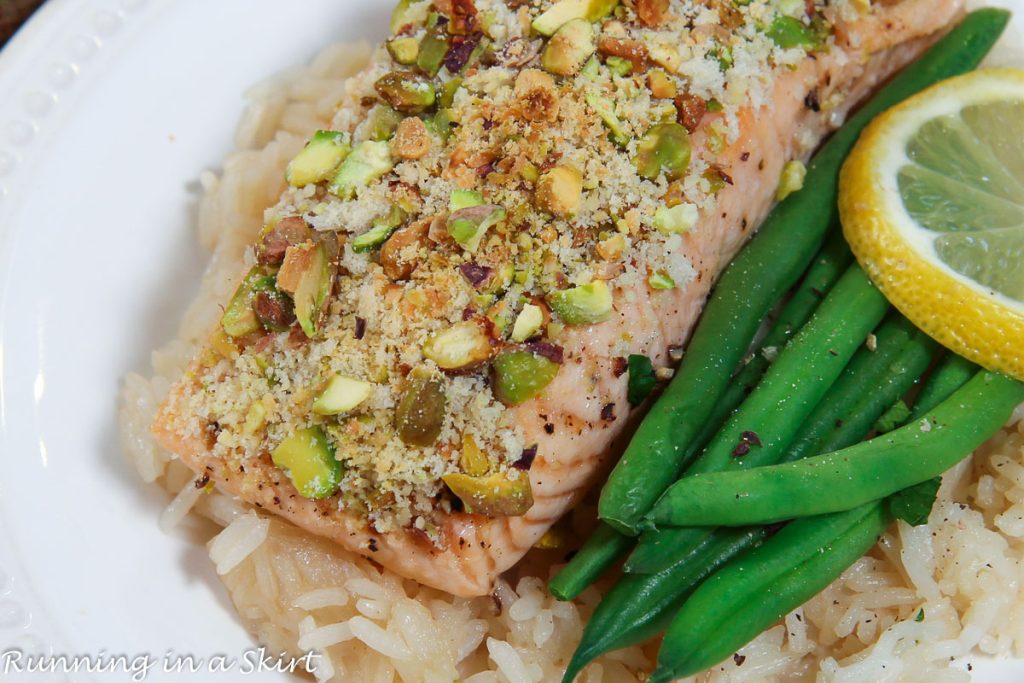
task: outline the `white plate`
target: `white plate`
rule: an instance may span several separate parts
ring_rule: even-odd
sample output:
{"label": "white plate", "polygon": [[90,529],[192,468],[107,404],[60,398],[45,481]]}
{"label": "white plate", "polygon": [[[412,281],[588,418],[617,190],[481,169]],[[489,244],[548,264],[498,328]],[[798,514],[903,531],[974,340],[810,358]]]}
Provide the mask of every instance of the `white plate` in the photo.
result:
{"label": "white plate", "polygon": [[[142,486],[121,456],[116,436],[116,399],[120,378],[132,370],[147,371],[149,351],[172,337],[205,260],[189,228],[197,199],[194,180],[201,169],[216,165],[229,151],[245,88],[277,70],[310,58],[320,47],[337,40],[382,37],[390,3],[371,0],[176,0],[50,0],[0,56],[0,645],[0,653],[16,646],[32,652],[146,654],[159,658],[168,652],[238,657],[253,644],[233,615],[204,550],[184,538],[162,536],[155,521],[166,499]],[[1024,661],[983,664],[979,681],[1024,680]],[[169,676],[156,671],[146,680],[208,680],[208,676]],[[248,680],[282,680],[269,673]],[[1020,12],[1024,16],[1024,0],[1012,0]]]}

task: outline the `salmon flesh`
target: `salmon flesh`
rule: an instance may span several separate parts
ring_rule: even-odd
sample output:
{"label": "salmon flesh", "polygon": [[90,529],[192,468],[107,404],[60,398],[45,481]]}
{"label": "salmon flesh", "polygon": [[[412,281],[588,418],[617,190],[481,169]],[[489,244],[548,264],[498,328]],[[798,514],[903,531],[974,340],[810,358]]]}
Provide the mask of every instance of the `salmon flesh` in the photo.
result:
{"label": "salmon flesh", "polygon": [[514,565],[606,472],[631,418],[626,357],[644,354],[664,379],[689,335],[715,279],[772,208],[785,166],[805,160],[858,102],[932,43],[964,12],[961,0],[812,1],[790,7],[762,0],[742,4],[716,0],[545,0],[405,0],[396,11],[391,34],[364,71],[350,81],[329,130],[317,133],[288,169],[289,187],[266,213],[267,224],[222,322],[165,402],[152,431],[199,479],[412,579],[463,597],[487,594],[500,574]]}

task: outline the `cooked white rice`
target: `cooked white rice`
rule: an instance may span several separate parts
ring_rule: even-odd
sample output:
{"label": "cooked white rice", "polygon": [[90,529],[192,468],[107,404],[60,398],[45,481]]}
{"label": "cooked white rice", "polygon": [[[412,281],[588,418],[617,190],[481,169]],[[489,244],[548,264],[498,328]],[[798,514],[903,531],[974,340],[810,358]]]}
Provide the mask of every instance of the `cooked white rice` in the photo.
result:
{"label": "cooked white rice", "polygon": [[[539,683],[558,680],[601,593],[593,588],[571,604],[556,602],[545,590],[557,553],[536,551],[500,581],[492,597],[459,599],[404,579],[364,559],[216,492],[195,488],[191,472],[153,442],[147,431],[159,404],[201,340],[217,322],[221,305],[234,289],[244,251],[262,225],[262,214],[283,188],[283,167],[314,129],[325,126],[344,91],[344,78],[359,69],[370,54],[368,46],[335,45],[326,49],[307,67],[294,69],[249,91],[250,106],[238,129],[237,147],[219,173],[204,172],[198,238],[213,254],[199,294],[185,318],[178,339],[153,354],[153,377],[130,376],[124,382],[121,416],[122,445],[144,481],[160,483],[173,499],[159,522],[166,529],[195,511],[225,528],[207,546],[242,621],[267,648],[299,656],[310,650],[320,653],[317,680],[375,682]],[[744,648],[736,658],[696,678],[701,681],[809,680],[838,681],[927,680],[931,683],[968,680],[970,674],[950,664],[976,654],[1024,656],[1024,600],[1021,596],[1024,552],[1024,410],[1013,423],[947,476],[927,526],[894,525],[873,550],[826,590]],[[587,683],[639,681],[651,669],[657,643],[612,653],[590,666],[580,678]],[[571,523],[580,538],[592,523],[586,511],[576,511]]]}

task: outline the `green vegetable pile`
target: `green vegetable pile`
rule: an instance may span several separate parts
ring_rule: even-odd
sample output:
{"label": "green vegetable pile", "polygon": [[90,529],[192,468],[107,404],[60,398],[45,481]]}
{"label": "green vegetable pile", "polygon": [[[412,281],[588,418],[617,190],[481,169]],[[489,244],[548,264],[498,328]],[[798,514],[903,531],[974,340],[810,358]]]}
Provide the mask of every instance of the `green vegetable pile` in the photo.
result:
{"label": "green vegetable pile", "polygon": [[[563,680],[569,682],[598,655],[665,634],[652,682],[662,682],[693,675],[720,662],[829,584],[870,548],[895,517],[914,525],[926,522],[938,488],[938,476],[995,433],[1024,398],[1024,383],[978,368],[941,348],[896,312],[853,260],[838,228],[836,199],[839,169],[863,129],[878,114],[934,83],[974,69],[1002,33],[1010,17],[1006,11],[987,9],[974,12],[884,88],[824,145],[808,166],[805,186],[779,203],[756,235],[722,275],[673,379],[648,413],[601,493],[598,529],[549,587],[556,598],[572,599],[630,551],[623,576],[605,596],[591,618]],[[646,358],[630,357],[629,401],[643,403],[657,381]],[[778,308],[780,313],[747,362],[743,360],[765,320]]]}

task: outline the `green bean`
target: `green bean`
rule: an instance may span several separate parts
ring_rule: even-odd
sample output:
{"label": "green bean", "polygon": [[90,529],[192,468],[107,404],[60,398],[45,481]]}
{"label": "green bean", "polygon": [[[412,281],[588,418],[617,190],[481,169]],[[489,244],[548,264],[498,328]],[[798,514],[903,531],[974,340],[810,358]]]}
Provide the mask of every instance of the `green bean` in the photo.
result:
{"label": "green bean", "polygon": [[[900,353],[889,365],[889,372],[876,386],[864,389],[862,400],[819,443],[812,453],[796,454],[792,449],[788,451],[783,461],[825,453],[852,445],[868,434],[880,411],[906,393],[924,370],[928,359],[937,345],[917,330]],[[641,536],[636,548],[627,560],[624,567],[627,573],[651,574],[659,572],[678,561],[692,544],[706,538],[708,527],[667,527],[644,532]],[[899,426],[919,417],[945,400],[971,378],[979,370],[975,364],[949,352],[936,366],[930,374],[916,401],[913,414],[900,421]],[[834,399],[833,393],[845,390],[837,383],[821,403],[828,406]],[[879,338],[878,348],[884,349],[886,344],[883,338]]]}
{"label": "green bean", "polygon": [[[671,616],[672,607],[684,599],[693,586],[679,577],[686,567],[696,575],[712,573],[710,567],[719,566],[739,552],[704,555],[695,552],[702,544],[706,546],[724,535],[750,533],[751,546],[769,536],[766,527],[750,527],[732,530],[725,528],[712,531],[704,527],[684,527],[663,529],[643,534],[637,553],[643,548],[645,542],[657,543],[664,542],[665,546],[659,546],[660,556],[651,555],[652,567],[623,578],[611,590],[600,605],[591,621],[595,624],[586,630],[574,663],[585,663],[611,649],[643,642],[655,630],[655,626]],[[930,410],[947,398],[969,378],[962,370],[975,367],[957,356],[942,361],[931,374],[916,404]],[[669,546],[668,542],[684,536],[688,545]],[[868,433],[870,422],[862,419],[860,438]],[[913,339],[906,346],[915,347]],[[656,600],[650,600],[651,595],[657,596]]]}
{"label": "green bean", "polygon": [[[793,445],[782,445],[779,461],[788,461],[831,451],[830,445],[837,442],[845,446],[864,438],[879,415],[907,391],[926,369],[935,347],[934,343],[897,313],[877,330],[874,351],[864,346],[856,355],[816,408]],[[625,570],[630,573],[649,573],[659,571],[676,559],[674,547],[684,547],[707,534],[705,527],[665,527],[642,534],[637,548],[627,561]]]}
{"label": "green bean", "polygon": [[891,521],[887,506],[879,501],[849,511],[799,520],[789,524],[773,537],[725,566],[705,581],[686,601],[670,625],[661,646],[657,669],[649,679],[649,683],[664,683],[700,672],[724,660],[790,611],[821,591],[873,545]]}
{"label": "green bean", "polygon": [[940,475],[965,457],[1001,427],[1024,398],[1024,383],[984,369],[937,407],[927,412],[925,417],[889,433],[839,451],[794,462],[737,472],[705,474],[685,477],[672,487],[649,515],[650,522],[659,525],[694,526],[722,525],[731,526],[765,523],[844,510],[875,500]]}
{"label": "green bean", "polygon": [[695,544],[704,539],[709,532],[707,528],[697,527],[665,527],[645,531],[640,535],[635,548],[625,561],[623,568],[627,574],[650,574],[657,573],[677,562],[680,555]]}
{"label": "green bean", "polygon": [[693,443],[699,448],[712,438],[735,408],[752,392],[771,363],[770,359],[782,349],[810,318],[823,299],[843,274],[854,258],[840,230],[834,230],[812,263],[807,273],[784,306],[777,319],[747,363],[741,367],[716,405],[701,434]]}
{"label": "green bean", "polygon": [[549,591],[559,600],[572,600],[601,576],[604,572],[627,552],[633,544],[634,539],[620,534],[606,524],[599,522],[595,531],[565,567],[549,583]]}
{"label": "green bean", "polygon": [[[776,354],[807,321],[850,263],[853,257],[841,232],[837,230],[831,234],[800,283],[749,361],[735,376],[698,438],[692,442],[694,448],[703,447],[715,434],[729,415],[752,391],[770,364],[770,354]],[[678,556],[681,549],[689,548],[705,536],[703,532],[680,528],[643,532],[636,547],[625,563],[624,570],[628,573],[651,573],[662,570]]]}
{"label": "green bean", "polygon": [[[970,379],[977,368],[969,362],[954,354],[949,354],[933,371],[918,398],[915,409],[927,412],[943,401]],[[787,613],[806,600],[805,592],[791,596],[776,606],[775,612],[781,615]],[[838,561],[828,573],[813,578],[820,584],[825,585],[843,570],[843,563]],[[747,642],[738,633],[733,639],[721,646],[725,653],[724,658]],[[764,629],[776,621],[778,617],[773,619],[773,613],[768,613]],[[907,346],[918,354],[920,347],[911,340]],[[679,528],[671,531],[701,531],[701,528]],[[870,423],[865,420],[860,426],[866,434]],[[673,647],[679,647],[679,643],[665,639]],[[706,668],[714,664],[704,665],[699,663],[694,666]],[[888,504],[883,504],[884,510],[889,510]],[[792,552],[788,549],[784,552]]]}
{"label": "green bean", "polygon": [[833,388],[802,427],[799,435],[789,447],[780,462],[786,462],[843,448],[859,441],[882,414],[906,393],[927,369],[938,345],[896,312],[875,334],[875,349],[862,348],[853,359]]}
{"label": "green bean", "polygon": [[915,402],[911,415],[911,419],[920,419],[926,413],[932,410],[965,384],[978,372],[978,367],[970,361],[950,351],[943,360],[935,368]]}
{"label": "green bean", "polygon": [[[814,449],[805,454],[810,455],[832,452],[851,446],[861,440],[872,428],[881,415],[910,391],[919,381],[931,362],[939,345],[924,333],[919,330],[889,366],[887,375],[876,385],[863,392],[858,402],[839,421],[835,429],[817,443]],[[798,459],[787,454],[783,462]]]}
{"label": "green bean", "polygon": [[730,530],[706,536],[705,541],[681,556],[679,561],[664,571],[653,575],[624,576],[603,599],[587,622],[580,645],[574,654],[563,679],[565,683],[570,683],[588,663],[605,652],[641,643],[663,631],[672,617],[692,590],[704,579],[735,556],[761,542],[769,534],[762,526],[743,530]]}
{"label": "green bean", "polygon": [[849,268],[815,312],[811,319],[782,351],[752,394],[732,416],[686,473],[686,479],[696,474],[755,467],[776,462],[780,459],[810,413],[820,404],[822,399],[889,308],[888,302],[858,265]]}
{"label": "green bean", "polygon": [[793,286],[821,244],[828,227],[835,222],[838,175],[841,164],[866,125],[880,113],[933,83],[975,68],[1005,28],[1010,13],[990,8],[973,12],[912,65],[896,76],[839,129],[810,161],[805,188],[789,196],[773,210],[749,244],[726,269],[697,326],[675,378],[641,424],[601,493],[599,516],[621,532],[636,535],[638,522],[686,467],[691,441],[698,435],[728,386],[730,375],[743,356],[763,319],[784,293]]}

